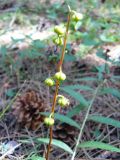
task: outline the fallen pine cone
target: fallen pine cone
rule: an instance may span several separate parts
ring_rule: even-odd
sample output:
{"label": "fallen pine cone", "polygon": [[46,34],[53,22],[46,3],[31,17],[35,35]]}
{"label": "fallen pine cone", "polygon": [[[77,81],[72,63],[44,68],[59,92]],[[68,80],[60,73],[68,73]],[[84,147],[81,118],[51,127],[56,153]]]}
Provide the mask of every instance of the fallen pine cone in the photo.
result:
{"label": "fallen pine cone", "polygon": [[75,134],[77,137],[77,133],[78,133],[75,127],[69,125],[65,123],[61,123],[63,124],[59,124],[54,127],[53,138],[60,140],[69,145],[73,144],[75,141]]}
{"label": "fallen pine cone", "polygon": [[44,100],[40,95],[39,93],[33,90],[30,90],[28,91],[17,97],[17,98],[12,108],[13,108],[13,116],[14,114],[16,118],[18,122],[18,123],[25,127],[28,127],[26,128],[34,130],[38,128],[41,122],[43,122],[43,119],[44,117],[40,115],[40,112],[44,112],[46,108],[46,105]]}

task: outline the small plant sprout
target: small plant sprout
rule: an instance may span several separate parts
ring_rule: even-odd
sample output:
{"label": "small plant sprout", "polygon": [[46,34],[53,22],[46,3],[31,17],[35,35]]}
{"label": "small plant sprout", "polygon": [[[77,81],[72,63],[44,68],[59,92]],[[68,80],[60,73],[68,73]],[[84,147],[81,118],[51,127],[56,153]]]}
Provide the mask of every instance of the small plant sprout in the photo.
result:
{"label": "small plant sprout", "polygon": [[52,86],[55,84],[54,80],[51,78],[47,78],[45,81],[45,83],[46,85],[51,87]]}

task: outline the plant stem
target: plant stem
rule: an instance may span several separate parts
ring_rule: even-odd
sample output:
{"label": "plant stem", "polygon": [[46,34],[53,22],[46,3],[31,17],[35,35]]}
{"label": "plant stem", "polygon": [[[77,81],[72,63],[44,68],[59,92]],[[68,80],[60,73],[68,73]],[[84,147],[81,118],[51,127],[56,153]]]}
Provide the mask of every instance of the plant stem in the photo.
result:
{"label": "plant stem", "polygon": [[46,156],[46,160],[49,160],[49,156],[51,144],[52,143],[53,131],[53,127],[51,125],[50,130],[50,138],[47,150]]}
{"label": "plant stem", "polygon": [[[60,60],[58,66],[58,71],[61,71],[62,70],[62,66],[65,54],[65,52],[67,41],[69,27],[70,21],[70,10],[69,12],[67,22],[65,35],[64,38],[64,42],[62,51]],[[56,83],[56,87],[54,95],[52,107],[51,112],[53,115],[54,117],[54,114],[56,103],[58,93],[59,89],[60,82],[57,80]],[[49,156],[50,150],[51,145],[53,136],[53,128],[51,125],[50,130],[50,137],[48,146],[46,156],[46,160],[49,160]]]}
{"label": "plant stem", "polygon": [[83,122],[78,136],[76,144],[74,150],[71,160],[74,160],[75,158],[75,157],[80,140],[81,142],[82,135],[86,122],[88,118],[89,114],[90,111],[94,101],[96,97],[99,90],[105,81],[104,81],[101,83],[100,84],[95,91],[95,92],[92,99],[87,111]]}
{"label": "plant stem", "polygon": [[62,52],[62,53],[59,64],[58,68],[59,72],[61,68],[62,70],[62,66],[64,58],[66,46],[68,34],[69,27],[70,21],[70,13],[71,15],[70,11],[68,17],[67,21],[66,32],[65,31],[64,42]]}

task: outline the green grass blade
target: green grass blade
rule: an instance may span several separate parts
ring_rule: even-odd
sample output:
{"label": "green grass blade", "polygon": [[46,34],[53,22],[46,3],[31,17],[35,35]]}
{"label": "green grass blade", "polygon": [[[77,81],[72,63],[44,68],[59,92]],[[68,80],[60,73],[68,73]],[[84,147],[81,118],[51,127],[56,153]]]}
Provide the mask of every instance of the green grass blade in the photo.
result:
{"label": "green grass blade", "polygon": [[[73,154],[73,151],[72,150],[68,145],[61,141],[60,140],[52,139],[52,145],[56,146],[71,154]],[[34,138],[33,141],[37,143],[44,143],[49,144],[49,138]],[[19,142],[29,144],[32,142],[28,139],[22,139],[24,140],[19,140]]]}
{"label": "green grass blade", "polygon": [[45,160],[45,158],[34,155],[31,157],[30,156],[30,160]]}
{"label": "green grass blade", "polygon": [[120,98],[120,90],[119,90],[112,88],[105,88],[101,90],[100,93],[101,94],[109,94],[113,95],[113,96],[118,98],[119,100]]}
{"label": "green grass blade", "polygon": [[[71,148],[66,144],[63,142],[59,140],[53,139],[52,141],[52,145],[54,145],[66,151],[71,154],[73,154],[73,152]],[[48,144],[49,142],[49,138],[38,138],[36,139],[39,143],[40,142]]]}
{"label": "green grass blade", "polygon": [[102,142],[94,141],[86,141],[88,142],[84,142],[78,145],[78,147],[83,148],[97,149],[107,150],[113,152],[119,152],[120,154],[120,149],[116,147],[115,147],[112,145],[107,144]]}
{"label": "green grass blade", "polygon": [[73,81],[97,81],[99,79],[92,77],[85,77],[81,78],[77,78]]}
{"label": "green grass blade", "polygon": [[72,85],[61,87],[61,89],[64,88],[62,89],[66,89],[79,90],[77,89],[82,90],[89,91],[93,91],[93,89],[92,88],[88,86],[80,85],[76,84],[78,85]]}
{"label": "green grass blade", "polygon": [[91,115],[93,116],[89,116],[88,119],[89,120],[90,120],[101,123],[113,126],[117,128],[120,128],[120,121],[116,120],[115,120],[111,118],[106,117],[97,115]]}

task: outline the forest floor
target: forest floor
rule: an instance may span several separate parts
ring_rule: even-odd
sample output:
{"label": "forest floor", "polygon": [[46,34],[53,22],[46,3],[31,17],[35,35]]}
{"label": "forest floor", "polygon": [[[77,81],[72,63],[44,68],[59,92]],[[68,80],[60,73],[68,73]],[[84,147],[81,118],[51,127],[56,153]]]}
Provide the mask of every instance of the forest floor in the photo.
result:
{"label": "forest floor", "polygon": [[[44,15],[35,14],[31,16],[31,12],[25,16],[20,12],[7,11],[13,9],[13,0],[11,4],[0,9],[2,19],[0,21],[0,65],[0,138],[0,160],[34,160],[38,155],[45,156],[46,146],[34,141],[34,138],[38,139],[42,137],[46,137],[48,134],[47,129],[42,120],[37,128],[32,120],[31,122],[32,129],[28,126],[27,115],[24,111],[25,106],[30,106],[30,102],[32,103],[41,105],[39,112],[50,111],[51,101],[54,93],[54,89],[50,91],[44,84],[45,77],[51,76],[56,70],[56,65],[58,62],[61,50],[51,43],[51,37],[54,35],[53,30],[54,25],[59,24],[57,20],[52,21]],[[91,100],[97,87],[101,81],[105,81],[102,88],[110,89],[110,92],[106,92],[106,94],[98,94],[91,109],[90,115],[99,115],[120,121],[120,67],[119,63],[120,51],[119,41],[102,43],[100,47],[92,46],[88,51],[85,47],[85,56],[78,57],[79,53],[81,40],[77,40],[72,37],[74,40],[69,40],[67,48],[68,55],[65,57],[65,61],[63,68],[68,78],[64,85],[69,87],[70,85],[74,86],[76,85],[85,86],[83,89],[77,88],[76,93],[79,93],[87,101]],[[120,128],[103,123],[98,123],[91,120],[86,123],[81,141],[96,140],[105,142],[120,147]],[[61,140],[69,145],[73,150],[78,134],[78,130],[72,126],[56,121],[54,128],[54,137],[59,140]],[[76,157],[76,160],[87,160],[91,159],[98,160],[120,160],[120,154],[107,151],[103,151],[96,149],[90,150],[78,149]],[[60,114],[66,115],[74,108],[80,105],[81,109],[78,115],[73,116],[73,119],[77,122],[82,124],[86,112],[86,108],[80,104],[80,102],[65,92],[64,94],[70,99],[70,106],[63,110],[55,109]],[[70,160],[71,156],[66,152],[53,146],[51,150],[50,160]],[[100,56],[96,56],[98,49],[102,49],[104,55],[111,58],[110,61],[107,59]],[[16,104],[22,108],[17,110],[15,108]],[[34,98],[38,97],[39,94],[38,102],[34,102]],[[88,87],[92,88],[92,92],[86,88]],[[26,97],[29,97],[30,95],[29,104]],[[30,112],[34,112],[30,107]],[[118,63],[115,63],[116,59]],[[117,31],[117,26],[115,26]]]}

